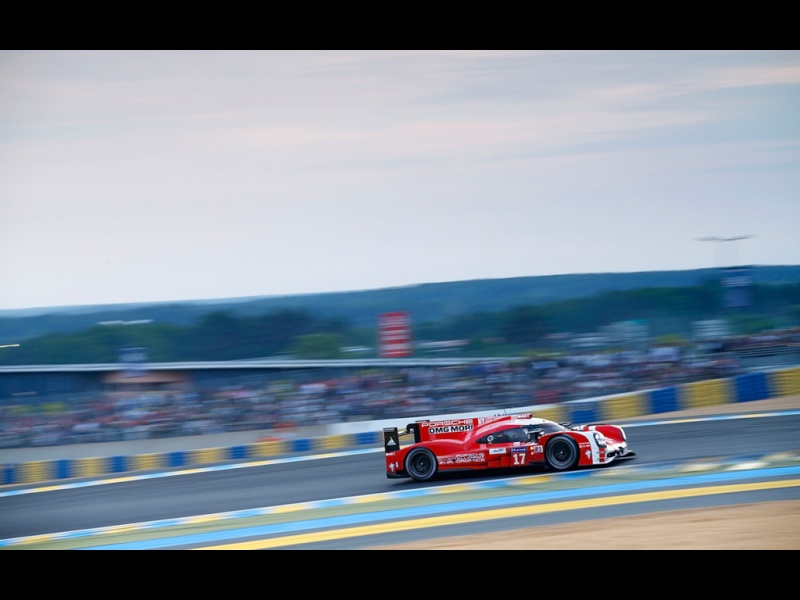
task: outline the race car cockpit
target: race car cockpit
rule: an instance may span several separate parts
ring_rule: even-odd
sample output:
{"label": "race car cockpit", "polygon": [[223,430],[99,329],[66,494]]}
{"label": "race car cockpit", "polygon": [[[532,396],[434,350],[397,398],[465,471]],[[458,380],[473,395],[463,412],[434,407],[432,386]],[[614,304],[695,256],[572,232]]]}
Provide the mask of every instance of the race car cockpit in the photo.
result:
{"label": "race car cockpit", "polygon": [[529,429],[525,427],[517,427],[491,433],[477,440],[477,443],[490,444],[497,444],[519,442],[528,442],[532,439],[530,436]]}

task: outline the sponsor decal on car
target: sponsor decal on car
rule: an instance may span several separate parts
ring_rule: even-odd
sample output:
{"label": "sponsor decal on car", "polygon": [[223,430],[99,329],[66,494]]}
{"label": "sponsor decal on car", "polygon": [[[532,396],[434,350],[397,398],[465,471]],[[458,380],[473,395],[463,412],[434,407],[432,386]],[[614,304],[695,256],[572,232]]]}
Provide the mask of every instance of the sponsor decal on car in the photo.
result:
{"label": "sponsor decal on car", "polygon": [[432,434],[450,433],[457,432],[464,432],[473,430],[473,425],[452,425],[454,426],[432,427],[429,428],[429,433]]}
{"label": "sponsor decal on car", "polygon": [[451,419],[453,420],[448,420],[432,421],[428,422],[429,427],[448,426],[469,425],[473,425],[473,419]]}
{"label": "sponsor decal on car", "polygon": [[506,448],[490,448],[489,450],[489,454],[492,455],[499,455],[506,454]]}
{"label": "sponsor decal on car", "polygon": [[526,453],[527,451],[527,447],[521,446],[519,447],[512,447],[509,449],[511,453]]}
{"label": "sponsor decal on car", "polygon": [[461,463],[484,462],[484,455],[481,453],[469,453],[471,454],[457,455],[455,457],[455,463]]}

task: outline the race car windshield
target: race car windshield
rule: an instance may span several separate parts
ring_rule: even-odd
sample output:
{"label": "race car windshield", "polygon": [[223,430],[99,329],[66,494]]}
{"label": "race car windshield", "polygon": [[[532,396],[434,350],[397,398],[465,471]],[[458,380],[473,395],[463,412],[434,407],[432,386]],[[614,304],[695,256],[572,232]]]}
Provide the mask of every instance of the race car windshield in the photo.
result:
{"label": "race car windshield", "polygon": [[544,434],[568,430],[563,426],[557,423],[551,422],[546,422],[548,423],[543,423],[534,427],[534,429],[540,430]]}

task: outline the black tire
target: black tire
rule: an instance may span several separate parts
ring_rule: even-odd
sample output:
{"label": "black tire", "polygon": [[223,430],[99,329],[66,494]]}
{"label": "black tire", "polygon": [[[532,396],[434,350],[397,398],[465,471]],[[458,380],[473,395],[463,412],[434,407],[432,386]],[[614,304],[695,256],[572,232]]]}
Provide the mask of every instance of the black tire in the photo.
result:
{"label": "black tire", "polygon": [[406,471],[413,480],[418,481],[427,481],[431,479],[436,475],[438,468],[438,463],[433,453],[426,448],[415,448],[409,452],[406,458],[405,465]]}
{"label": "black tire", "polygon": [[549,441],[546,447],[546,456],[547,464],[553,469],[559,471],[563,471],[571,469],[577,465],[579,457],[579,451],[577,443],[570,437],[561,435],[554,438]]}

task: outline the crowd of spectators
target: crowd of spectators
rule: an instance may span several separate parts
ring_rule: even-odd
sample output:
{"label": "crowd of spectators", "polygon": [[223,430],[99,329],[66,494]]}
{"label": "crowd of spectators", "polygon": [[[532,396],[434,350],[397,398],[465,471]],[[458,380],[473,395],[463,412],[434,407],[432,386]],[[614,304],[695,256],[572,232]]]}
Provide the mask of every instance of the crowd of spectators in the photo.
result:
{"label": "crowd of spectators", "polygon": [[[36,403],[0,403],[0,448],[7,448],[115,441],[254,430],[289,434],[295,427],[370,420],[399,419],[486,410],[501,410],[680,385],[695,381],[736,376],[746,371],[737,358],[710,346],[705,353],[688,355],[676,348],[664,347],[641,352],[617,352],[520,361],[490,360],[456,366],[377,368],[332,377],[321,370],[315,381],[250,377],[245,381],[228,380],[215,385],[177,384],[169,389],[95,392],[66,398],[52,397]],[[743,348],[757,347],[766,340],[756,337],[750,346],[740,339],[737,344]]]}

